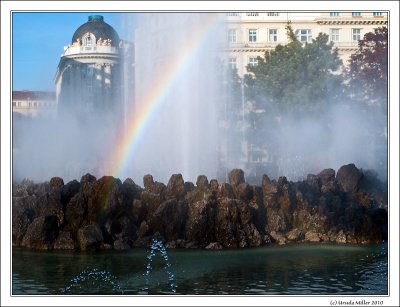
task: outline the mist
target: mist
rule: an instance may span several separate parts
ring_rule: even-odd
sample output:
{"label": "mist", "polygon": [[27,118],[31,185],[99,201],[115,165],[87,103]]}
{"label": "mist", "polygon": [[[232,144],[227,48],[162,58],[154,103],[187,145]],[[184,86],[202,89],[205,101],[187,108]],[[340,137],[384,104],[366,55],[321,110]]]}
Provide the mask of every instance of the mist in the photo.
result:
{"label": "mist", "polygon": [[[82,86],[86,79],[79,80],[76,76],[68,76],[77,91],[83,90],[82,98],[76,99],[76,93],[67,93],[66,103],[58,108],[56,119],[36,118],[32,119],[26,118],[14,120],[13,138],[13,179],[17,181],[27,178],[36,181],[44,181],[58,175],[66,181],[78,179],[88,172],[98,177],[106,175],[117,175],[122,180],[129,177],[141,184],[144,174],[152,174],[155,179],[166,183],[172,174],[181,173],[186,180],[195,182],[198,175],[204,174],[212,178],[216,178],[218,167],[218,145],[219,139],[218,116],[218,106],[221,93],[218,87],[217,52],[220,47],[223,25],[217,14],[195,13],[141,13],[138,18],[125,14],[122,18],[127,33],[126,42],[135,46],[125,52],[119,87],[120,94],[125,99],[120,107],[117,101],[109,101],[108,105],[116,107],[96,110],[96,99],[89,105]],[[115,152],[123,146],[119,141],[127,133],[132,121],[139,120],[136,115],[146,104],[155,106],[146,116],[144,134],[134,135],[136,147],[128,147],[126,154],[133,152],[127,162],[115,161]],[[97,88],[101,94],[100,85],[94,81],[89,86]],[[113,173],[120,168],[121,172],[117,174]],[[155,97],[149,100],[149,93]],[[161,76],[168,76],[165,80]]]}
{"label": "mist", "polygon": [[[172,174],[181,173],[185,181],[196,182],[197,175],[205,175],[210,179],[226,180],[228,171],[234,168],[243,168],[247,177],[254,177],[258,184],[263,173],[274,179],[284,175],[290,180],[300,180],[327,168],[338,169],[341,165],[353,163],[360,168],[374,170],[382,180],[387,178],[387,127],[385,114],[361,107],[348,102],[330,104],[329,108],[318,116],[279,113],[272,105],[268,107],[268,120],[262,123],[259,130],[250,130],[250,113],[243,95],[235,92],[240,103],[235,105],[223,84],[226,78],[220,64],[226,64],[226,59],[217,57],[226,40],[224,23],[217,18],[211,23],[206,13],[140,13],[138,20],[124,15],[124,25],[128,30],[128,37],[120,37],[135,45],[125,56],[121,77],[120,91],[123,98],[122,106],[111,100],[106,115],[82,110],[59,110],[55,118],[21,118],[14,115],[13,126],[13,180],[18,181],[27,178],[37,182],[46,181],[55,176],[62,177],[65,182],[77,179],[89,172],[98,178],[105,175],[117,175],[122,181],[129,177],[141,185],[144,174],[152,174],[155,180],[167,183]],[[119,142],[140,109],[149,103],[155,106],[146,116],[144,133],[138,135],[130,158],[122,165],[122,161],[114,161],[115,152],[121,146]],[[228,126],[225,121],[227,112],[233,112],[240,115]],[[252,152],[245,149],[252,147],[252,139],[257,139],[260,145]],[[119,164],[122,172],[116,174],[112,173]],[[162,76],[167,76],[167,82],[161,83]],[[148,98],[149,93],[154,96],[153,100]],[[190,38],[194,42],[188,47]],[[253,156],[255,151],[262,154]],[[178,64],[171,68],[171,63]],[[81,101],[74,101],[75,106]]]}
{"label": "mist", "polygon": [[248,138],[257,139],[259,143],[263,144],[264,154],[264,160],[248,164],[247,173],[256,172],[259,178],[261,173],[267,173],[270,178],[276,179],[281,176],[285,176],[292,181],[305,179],[308,174],[317,174],[324,169],[331,168],[337,171],[342,165],[353,163],[359,168],[372,171],[382,180],[387,180],[388,142],[386,117],[378,108],[366,108],[347,101],[343,103],[332,103],[325,111],[318,114],[297,114],[290,111],[286,113],[275,111],[273,106],[269,105],[268,110],[271,114],[268,121],[264,122],[258,131],[247,131]]}

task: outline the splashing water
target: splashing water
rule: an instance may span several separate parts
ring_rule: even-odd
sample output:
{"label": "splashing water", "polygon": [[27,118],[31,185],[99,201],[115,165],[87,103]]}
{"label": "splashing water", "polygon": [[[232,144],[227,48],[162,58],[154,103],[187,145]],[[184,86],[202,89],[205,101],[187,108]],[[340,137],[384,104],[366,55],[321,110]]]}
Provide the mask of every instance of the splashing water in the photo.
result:
{"label": "splashing water", "polygon": [[164,262],[164,269],[168,277],[169,294],[175,294],[177,290],[177,286],[171,268],[171,264],[166,249],[161,241],[157,240],[153,240],[147,255],[146,272],[142,274],[142,277],[136,275],[127,280],[126,283],[133,284],[138,283],[136,288],[141,290],[131,290],[126,287],[121,286],[121,282],[116,277],[106,270],[100,270],[96,268],[86,268],[78,275],[71,279],[69,285],[58,290],[60,294],[67,294],[71,295],[76,294],[108,294],[119,295],[127,294],[131,292],[139,294],[149,294],[151,285],[156,280],[151,280],[151,275],[154,266],[153,261],[158,250]]}
{"label": "splashing water", "polygon": [[60,290],[61,294],[87,294],[89,288],[90,294],[102,294],[107,293],[120,294],[124,294],[123,290],[119,284],[116,277],[104,270],[100,270],[96,268],[92,269],[86,268],[77,276],[71,279],[71,284],[61,289]]}
{"label": "splashing water", "polygon": [[152,244],[150,247],[147,258],[148,260],[146,267],[146,273],[144,274],[146,281],[146,288],[143,289],[143,291],[147,291],[148,289],[149,281],[149,277],[151,272],[153,268],[152,263],[157,251],[159,251],[161,256],[163,257],[165,264],[164,268],[168,276],[170,290],[172,293],[176,293],[176,289],[177,287],[174,279],[174,275],[171,270],[171,264],[170,264],[166,249],[160,240],[154,240],[154,238]]}

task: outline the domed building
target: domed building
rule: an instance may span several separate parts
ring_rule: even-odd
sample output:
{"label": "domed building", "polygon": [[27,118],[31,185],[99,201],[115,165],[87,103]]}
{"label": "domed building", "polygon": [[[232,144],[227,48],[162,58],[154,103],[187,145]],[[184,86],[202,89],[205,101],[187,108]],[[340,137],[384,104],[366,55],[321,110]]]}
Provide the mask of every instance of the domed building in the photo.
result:
{"label": "domed building", "polygon": [[78,120],[103,119],[112,117],[121,111],[122,101],[122,53],[123,45],[117,32],[108,24],[104,20],[103,16],[97,15],[88,16],[88,21],[80,26],[74,33],[70,44],[64,47],[64,52],[61,57],[57,70],[55,78],[56,90],[56,95],[58,107],[58,116],[63,118],[69,116]]}

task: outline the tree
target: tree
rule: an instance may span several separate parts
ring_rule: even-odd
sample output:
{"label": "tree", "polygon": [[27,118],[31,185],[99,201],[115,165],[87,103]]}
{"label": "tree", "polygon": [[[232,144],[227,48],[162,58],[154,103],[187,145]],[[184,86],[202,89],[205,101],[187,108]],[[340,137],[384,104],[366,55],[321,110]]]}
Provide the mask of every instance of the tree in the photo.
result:
{"label": "tree", "polygon": [[370,124],[367,132],[371,150],[369,154],[374,156],[377,161],[376,165],[382,169],[386,169],[387,149],[387,124],[388,86],[388,30],[385,26],[377,29],[373,32],[366,33],[363,38],[358,44],[358,48],[357,52],[351,55],[348,68],[346,71],[349,95],[354,107],[361,112]]}
{"label": "tree", "polygon": [[277,108],[279,112],[313,113],[322,111],[327,104],[340,98],[342,79],[340,75],[333,73],[339,70],[342,63],[338,56],[337,49],[333,49],[333,43],[328,41],[328,35],[321,33],[310,43],[304,44],[297,39],[290,25],[287,25],[287,34],[290,42],[285,45],[278,45],[274,50],[266,51],[264,57],[258,57],[258,62],[256,66],[248,66],[249,74],[245,76],[246,96],[255,103],[258,109]]}
{"label": "tree", "polygon": [[375,29],[374,33],[370,32],[365,34],[363,39],[359,41],[357,52],[350,57],[349,67],[346,72],[346,75],[349,81],[349,90],[353,98],[369,105],[382,106],[386,107],[387,103],[388,77],[388,32],[386,27]]}

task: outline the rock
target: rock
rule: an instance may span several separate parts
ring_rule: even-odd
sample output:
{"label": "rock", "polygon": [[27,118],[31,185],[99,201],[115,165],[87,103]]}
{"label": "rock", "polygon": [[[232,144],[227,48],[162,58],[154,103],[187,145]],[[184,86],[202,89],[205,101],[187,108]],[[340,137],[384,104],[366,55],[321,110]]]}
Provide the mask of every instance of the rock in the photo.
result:
{"label": "rock", "polygon": [[59,250],[74,250],[75,248],[74,240],[73,240],[71,232],[65,231],[60,231],[58,236],[54,244],[54,249]]}
{"label": "rock", "polygon": [[89,197],[92,191],[91,190],[93,185],[96,181],[96,177],[88,173],[81,177],[80,183],[81,187],[81,191],[85,197]]}
{"label": "rock", "polygon": [[168,249],[173,249],[177,248],[177,246],[176,241],[169,241],[171,242],[167,242],[165,245],[165,248]]}
{"label": "rock", "polygon": [[210,200],[210,201],[216,198],[216,194],[215,192],[208,189],[205,189],[196,187],[185,195],[184,201],[189,204],[193,204],[203,200],[207,201]]}
{"label": "rock", "polygon": [[285,232],[289,229],[290,225],[290,224],[286,217],[284,213],[281,209],[271,208],[267,207],[266,210],[266,220],[265,233],[269,233],[273,231],[280,232]]}
{"label": "rock", "polygon": [[130,178],[127,178],[120,187],[120,195],[117,196],[120,197],[119,201],[124,209],[128,210],[132,203],[134,199],[140,199],[141,195],[141,193],[143,190],[140,186],[136,185],[134,181]]}
{"label": "rock", "polygon": [[317,176],[320,180],[322,184],[323,185],[328,183],[329,182],[333,182],[335,179],[335,170],[328,168],[329,169],[325,169],[319,173],[318,174]]}
{"label": "rock", "polygon": [[204,200],[194,203],[188,205],[188,215],[185,227],[185,237],[189,240],[195,243],[201,247],[205,246],[214,240],[214,233],[216,208],[217,204],[214,202],[208,202]]}
{"label": "rock", "polygon": [[75,194],[70,201],[66,206],[65,211],[65,219],[72,229],[76,231],[82,226],[87,217],[87,201],[83,193],[84,192],[80,192],[76,194]]}
{"label": "rock", "polygon": [[20,196],[22,196],[33,195],[34,183],[32,180],[26,178],[22,180],[18,186],[18,189],[21,194]]}
{"label": "rock", "polygon": [[150,235],[149,231],[149,227],[146,221],[142,221],[140,225],[138,230],[137,231],[137,236],[140,238],[145,237]]}
{"label": "rock", "polygon": [[338,170],[336,178],[337,182],[344,192],[356,192],[358,188],[359,183],[363,176],[362,172],[353,164],[349,164],[343,166]]}
{"label": "rock", "polygon": [[235,186],[245,182],[244,173],[244,171],[240,169],[234,169],[230,171],[228,176],[229,182],[230,185]]}
{"label": "rock", "polygon": [[280,186],[287,185],[288,183],[288,181],[286,177],[284,176],[282,176],[278,178],[278,186]]}
{"label": "rock", "polygon": [[45,182],[44,183],[40,183],[33,185],[32,190],[32,195],[40,196],[45,195],[45,194],[50,192],[49,182]]}
{"label": "rock", "polygon": [[231,185],[227,183],[223,182],[219,187],[218,196],[221,198],[227,198],[232,199],[236,196],[234,196],[234,191]]}
{"label": "rock", "polygon": [[39,250],[48,250],[53,249],[54,243],[58,235],[59,230],[58,225],[58,218],[53,215],[49,216],[42,216],[35,218],[31,224],[29,225],[21,243],[21,246]]}
{"label": "rock", "polygon": [[126,240],[120,239],[115,241],[114,240],[113,246],[114,250],[127,250],[131,248],[131,247]]}
{"label": "rock", "polygon": [[215,227],[215,239],[210,242],[217,241],[225,247],[230,248],[253,246],[260,246],[262,242],[262,237],[254,224],[255,209],[248,205],[238,200],[228,199],[222,199],[218,206],[216,206]]}
{"label": "rock", "polygon": [[286,238],[282,233],[274,231],[271,231],[270,233],[270,237],[271,237],[280,245],[285,245],[287,243],[287,239]]}
{"label": "rock", "polygon": [[175,198],[175,199],[179,200],[184,198],[186,190],[185,189],[185,184],[181,174],[173,174],[169,180],[166,190],[166,198],[169,199]]}
{"label": "rock", "polygon": [[29,226],[36,217],[37,197],[35,196],[27,196],[23,197],[13,197],[12,202],[12,246],[20,246],[23,238]]}
{"label": "rock", "polygon": [[171,199],[163,202],[157,209],[152,217],[149,221],[149,227],[155,232],[159,232],[166,241],[170,241],[175,240],[184,236],[185,224],[187,217],[188,208],[187,204],[179,202],[175,199]]}
{"label": "rock", "polygon": [[243,229],[245,234],[246,240],[246,241],[250,247],[260,247],[263,242],[262,236],[261,235],[257,229],[253,223],[247,225],[243,225]]}
{"label": "rock", "polygon": [[212,242],[206,246],[205,249],[215,250],[219,250],[223,249],[223,246],[217,242]]}
{"label": "rock", "polygon": [[296,242],[302,240],[303,235],[301,231],[299,229],[295,228],[286,233],[286,236],[289,241]]}
{"label": "rock", "polygon": [[268,245],[271,244],[273,239],[268,235],[266,234],[262,236],[262,239],[263,243]]}
{"label": "rock", "polygon": [[77,233],[77,237],[80,249],[83,251],[91,249],[96,249],[100,247],[101,243],[103,243],[103,235],[99,225],[97,224],[92,224],[80,228]]}
{"label": "rock", "polygon": [[236,186],[235,185],[236,198],[246,202],[250,201],[253,197],[253,191],[252,187],[248,184],[246,183],[242,183]]}
{"label": "rock", "polygon": [[208,189],[209,187],[209,185],[207,177],[205,175],[201,175],[197,177],[196,186],[201,189]]}
{"label": "rock", "polygon": [[104,176],[92,184],[91,192],[88,198],[88,219],[89,223],[103,223],[107,218],[112,217],[122,208],[122,204],[119,198],[121,194],[121,190],[119,188],[122,184],[120,180],[115,178],[111,176]]}
{"label": "rock", "polygon": [[49,186],[50,192],[60,192],[63,186],[64,186],[64,182],[62,178],[58,177],[54,177],[50,179]]}
{"label": "rock", "polygon": [[187,244],[186,240],[182,239],[179,239],[175,241],[176,243],[176,247],[179,248],[185,248],[186,243]]}
{"label": "rock", "polygon": [[190,192],[194,190],[195,189],[195,185],[191,182],[185,182],[184,184],[185,190],[185,194]]}
{"label": "rock", "polygon": [[188,242],[187,244],[186,242],[185,248],[188,249],[196,249],[199,247],[193,242]]}
{"label": "rock", "polygon": [[307,180],[306,181],[309,187],[309,190],[311,190],[311,193],[315,195],[318,195],[320,191],[320,187],[321,185],[320,180],[318,176],[312,174],[308,174],[307,176]]}
{"label": "rock", "polygon": [[340,230],[335,236],[332,241],[335,241],[337,243],[343,243],[341,244],[347,243],[347,237],[343,230]]}
{"label": "rock", "polygon": [[99,247],[100,250],[112,250],[113,248],[114,247],[110,244],[106,243],[101,243]]}
{"label": "rock", "polygon": [[131,209],[132,221],[138,225],[144,220],[147,213],[147,208],[145,204],[140,200],[136,199],[134,199],[132,203]]}
{"label": "rock", "polygon": [[12,185],[12,196],[15,197],[24,197],[29,196],[29,194],[26,188],[19,185],[13,182]]}
{"label": "rock", "polygon": [[216,179],[212,179],[211,181],[210,179],[210,188],[211,190],[217,192],[215,191],[219,191],[218,190],[219,185],[217,180]]}
{"label": "rock", "polygon": [[276,182],[271,181],[267,175],[263,175],[262,180],[262,188],[264,195],[272,195],[277,193],[278,189],[276,183]]}
{"label": "rock", "polygon": [[239,219],[239,213],[237,209],[237,205],[238,201],[231,199],[223,199],[217,207],[215,221],[215,241],[220,243],[225,247],[230,248],[234,248],[238,247],[238,236],[237,238]]}
{"label": "rock", "polygon": [[311,242],[320,242],[321,240],[319,236],[316,232],[312,231],[309,231],[305,233],[305,240]]}
{"label": "rock", "polygon": [[151,191],[152,188],[154,184],[153,176],[149,174],[148,174],[144,176],[143,179],[144,188],[147,190]]}
{"label": "rock", "polygon": [[59,225],[57,226],[61,226],[64,222],[64,218],[63,203],[62,205],[60,193],[50,193],[38,197],[37,200],[37,206],[36,211],[38,216],[48,216],[53,215],[57,216]]}
{"label": "rock", "polygon": [[67,204],[68,204],[72,197],[78,193],[80,189],[80,183],[76,180],[74,180],[69,182],[61,188],[61,201],[63,205],[64,209]]}
{"label": "rock", "polygon": [[137,227],[135,223],[129,219],[127,215],[123,215],[119,217],[117,221],[119,225],[121,230],[117,235],[117,236],[121,238],[125,238],[129,242],[136,240],[136,235]]}
{"label": "rock", "polygon": [[151,191],[152,193],[159,194],[161,198],[165,198],[166,187],[165,184],[155,181],[153,185]]}
{"label": "rock", "polygon": [[155,182],[150,174],[144,177],[144,190],[128,177],[122,185],[121,180],[105,175],[98,180],[90,174],[83,175],[80,182],[74,180],[64,185],[61,178],[53,177],[50,183],[33,183],[27,179],[19,184],[13,183],[12,216],[12,245],[38,249],[125,249],[133,247],[148,247],[154,238],[167,242],[170,248],[198,247],[205,248],[214,242],[226,248],[257,247],[272,240],[280,244],[303,241],[350,243],[355,244],[380,243],[388,238],[387,184],[380,181],[374,173],[360,171],[352,163],[340,168],[335,177],[335,170],[325,169],[317,175],[309,175],[306,180],[291,183],[284,176],[275,181],[264,175],[262,179],[262,186],[250,185],[244,181],[244,172],[238,169],[230,172],[230,183],[219,184],[216,180],[209,181],[203,174],[197,178],[196,184],[185,182],[180,174],[172,175],[167,187],[163,183]]}
{"label": "rock", "polygon": [[156,210],[163,201],[165,200],[162,194],[155,193],[145,190],[141,192],[141,200],[144,207],[146,211],[146,215],[145,219],[150,219],[153,215]]}

